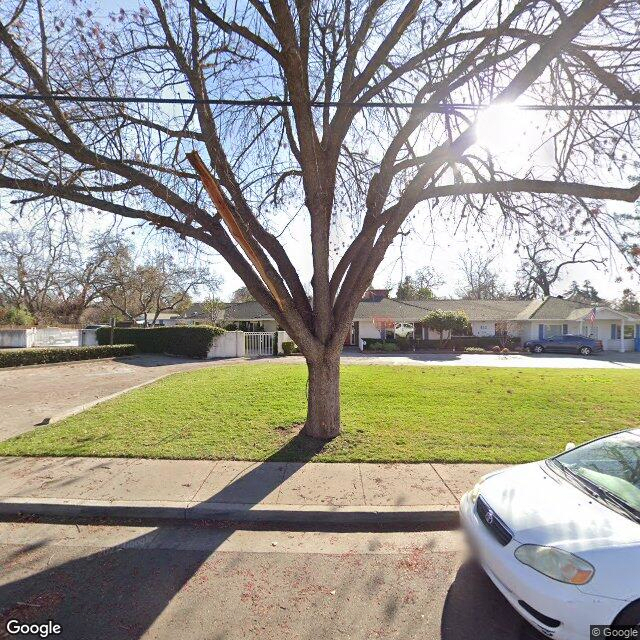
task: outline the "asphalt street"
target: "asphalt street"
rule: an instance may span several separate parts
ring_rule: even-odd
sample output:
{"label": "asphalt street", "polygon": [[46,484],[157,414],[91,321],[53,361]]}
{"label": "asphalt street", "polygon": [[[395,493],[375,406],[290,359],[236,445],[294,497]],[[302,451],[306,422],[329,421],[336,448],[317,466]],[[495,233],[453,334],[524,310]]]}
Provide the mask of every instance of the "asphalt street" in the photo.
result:
{"label": "asphalt street", "polygon": [[51,621],[62,626],[61,638],[77,640],[186,639],[195,640],[381,638],[464,640],[532,640],[540,637],[517,615],[474,562],[469,560],[460,532],[344,533],[240,531],[200,527],[169,527],[165,528],[27,523],[0,523],[0,638],[37,636],[8,636],[5,625],[10,618],[29,624]]}

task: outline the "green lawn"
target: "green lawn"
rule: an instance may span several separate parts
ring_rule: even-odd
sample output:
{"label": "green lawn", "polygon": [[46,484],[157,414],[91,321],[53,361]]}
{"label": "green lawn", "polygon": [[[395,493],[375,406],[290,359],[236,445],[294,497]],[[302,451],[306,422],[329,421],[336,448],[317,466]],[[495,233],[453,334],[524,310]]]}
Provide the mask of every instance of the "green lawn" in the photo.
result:
{"label": "green lawn", "polygon": [[305,414],[306,369],[301,365],[275,364],[253,364],[215,367],[172,376],[150,386],[132,392],[56,424],[36,430],[0,444],[0,455],[64,455],[209,459],[355,461],[381,462],[385,461],[514,462],[532,461],[563,449],[567,441],[582,441],[623,427],[640,426],[640,371],[437,367],[349,366],[342,367],[342,407],[343,435],[318,451],[306,438],[296,437]]}

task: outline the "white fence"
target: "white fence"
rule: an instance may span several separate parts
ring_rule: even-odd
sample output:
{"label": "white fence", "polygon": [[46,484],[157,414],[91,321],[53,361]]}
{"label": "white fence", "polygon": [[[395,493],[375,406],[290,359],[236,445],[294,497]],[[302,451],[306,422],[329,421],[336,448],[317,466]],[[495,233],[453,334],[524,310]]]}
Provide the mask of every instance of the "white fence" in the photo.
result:
{"label": "white fence", "polygon": [[243,357],[245,354],[245,344],[244,333],[241,331],[228,331],[223,334],[215,337],[208,353],[207,358],[211,359],[216,358]]}
{"label": "white fence", "polygon": [[260,332],[245,332],[245,355],[250,357],[263,356],[272,356],[274,353],[274,341],[275,335],[274,333]]}
{"label": "white fence", "polygon": [[37,327],[34,344],[37,347],[57,347],[64,346],[68,347],[81,345],[81,331],[77,329],[71,329],[56,327]]}

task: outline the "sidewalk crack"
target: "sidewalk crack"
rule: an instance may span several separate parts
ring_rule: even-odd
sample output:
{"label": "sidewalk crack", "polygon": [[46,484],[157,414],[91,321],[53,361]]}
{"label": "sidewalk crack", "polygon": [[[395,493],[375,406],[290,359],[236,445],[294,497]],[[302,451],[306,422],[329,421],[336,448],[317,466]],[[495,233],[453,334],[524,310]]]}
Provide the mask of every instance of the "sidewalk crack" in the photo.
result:
{"label": "sidewalk crack", "polygon": [[428,463],[431,467],[443,484],[449,491],[452,496],[454,500],[454,504],[457,504],[459,501],[457,497],[451,488],[444,479],[441,475],[436,468],[433,463]]}
{"label": "sidewalk crack", "polygon": [[362,464],[358,463],[359,478],[360,478],[362,494],[363,498],[363,504],[367,506],[366,493],[365,495],[364,484],[362,474]]}
{"label": "sidewalk crack", "polygon": [[220,461],[218,460],[216,461],[215,461],[211,468],[209,472],[205,477],[197,489],[193,494],[190,499],[189,502],[191,502],[195,501],[195,497],[199,492],[207,481],[215,469],[218,465]]}

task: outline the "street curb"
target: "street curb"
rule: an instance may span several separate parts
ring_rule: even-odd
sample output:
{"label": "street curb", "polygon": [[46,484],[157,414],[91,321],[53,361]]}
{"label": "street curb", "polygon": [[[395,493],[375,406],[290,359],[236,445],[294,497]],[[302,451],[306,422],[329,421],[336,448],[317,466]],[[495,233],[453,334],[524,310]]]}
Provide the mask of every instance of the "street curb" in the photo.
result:
{"label": "street curb", "polygon": [[70,522],[78,521],[83,522],[95,520],[117,522],[134,520],[142,524],[174,524],[178,523],[195,525],[203,523],[246,526],[275,527],[311,530],[322,530],[334,528],[346,528],[366,531],[371,529],[400,530],[409,528],[425,530],[454,529],[458,527],[458,510],[451,505],[434,505],[398,507],[370,506],[281,505],[187,502],[115,502],[91,500],[51,499],[41,498],[36,502],[26,498],[4,498],[0,503],[0,520],[32,517]]}

